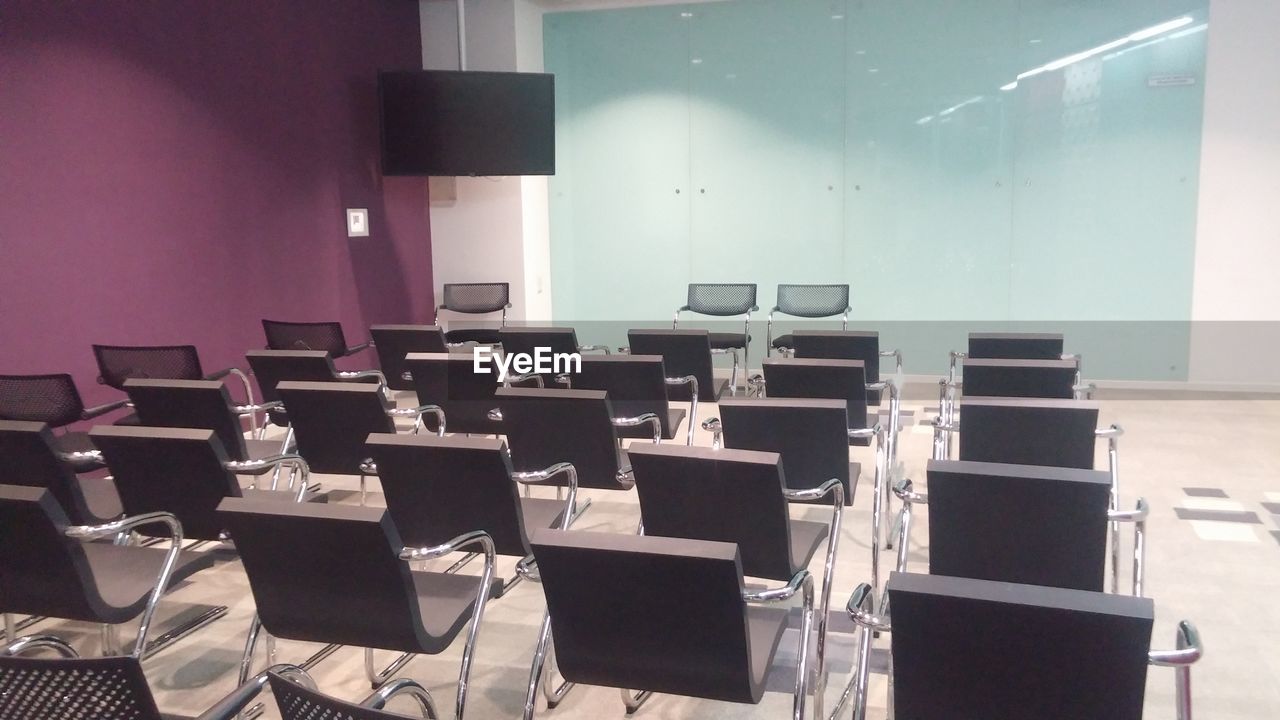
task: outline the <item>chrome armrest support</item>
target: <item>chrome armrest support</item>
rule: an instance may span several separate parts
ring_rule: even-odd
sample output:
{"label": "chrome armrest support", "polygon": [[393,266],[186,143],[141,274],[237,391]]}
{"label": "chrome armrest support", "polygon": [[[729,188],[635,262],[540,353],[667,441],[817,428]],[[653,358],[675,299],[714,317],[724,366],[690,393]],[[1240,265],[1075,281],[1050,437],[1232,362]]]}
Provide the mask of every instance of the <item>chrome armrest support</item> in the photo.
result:
{"label": "chrome armrest support", "polygon": [[528,485],[542,484],[556,475],[565,474],[567,477],[568,491],[565,509],[562,516],[559,529],[567,531],[576,510],[576,497],[578,490],[578,478],[576,468],[571,463],[561,462],[541,470],[531,471],[513,472],[511,478],[518,483]]}
{"label": "chrome armrest support", "polygon": [[781,312],[781,307],[775,305],[769,312],[767,316],[766,347],[766,357],[770,357],[773,347],[773,343],[772,326],[774,313]]}
{"label": "chrome armrest support", "polygon": [[554,381],[556,384],[565,386],[568,389],[572,389],[572,376],[568,373],[563,373],[555,376]]}
{"label": "chrome armrest support", "polygon": [[436,418],[438,426],[436,432],[437,436],[444,437],[446,430],[446,418],[443,410],[439,405],[430,404],[409,408],[395,408],[387,410],[387,415],[392,418],[405,417],[414,417],[413,433],[417,433],[423,425],[422,418],[424,414],[431,413]]}
{"label": "chrome armrest support", "polygon": [[500,408],[492,408],[485,414],[488,420],[496,422],[501,422],[503,419],[503,414]]}
{"label": "chrome armrest support", "polygon": [[954,382],[957,378],[957,369],[960,361],[968,357],[967,352],[955,351],[949,352],[949,367],[946,382]]}
{"label": "chrome armrest support", "polygon": [[910,531],[912,522],[912,505],[928,503],[927,494],[914,492],[912,480],[905,478],[893,485],[893,491],[903,504],[899,514],[899,530],[896,563],[896,571],[901,572],[906,572],[909,550]]}
{"label": "chrome armrest support", "polygon": [[927,504],[928,500],[927,494],[923,493],[918,493],[913,491],[913,482],[909,479],[902,479],[893,486],[893,492],[903,503],[910,504]]}
{"label": "chrome armrest support", "polygon": [[660,444],[662,439],[662,429],[660,419],[656,413],[645,413],[638,416],[630,417],[619,417],[611,418],[612,424],[616,427],[635,427],[647,423],[651,424],[653,429],[653,444]]}
{"label": "chrome armrest support", "polygon": [[611,355],[611,350],[609,346],[601,344],[592,344],[590,345],[581,345],[577,348],[579,353],[586,352],[602,352],[606,355]]}
{"label": "chrome armrest support", "polygon": [[[1139,498],[1134,509],[1126,511],[1112,509],[1108,510],[1108,519],[1114,527],[1117,522],[1134,522],[1132,596],[1143,597],[1145,581],[1145,566],[1146,522],[1149,515],[1149,506],[1145,498]],[[1112,539],[1113,544],[1118,539],[1118,535],[1113,534]],[[1118,559],[1118,551],[1113,557],[1113,565]]]}
{"label": "chrome armrest support", "polygon": [[54,635],[30,635],[15,639],[6,646],[0,649],[0,657],[16,657],[28,652],[43,650],[51,650],[63,658],[74,659],[80,657],[74,648],[64,640]]}
{"label": "chrome armrest support", "polygon": [[181,524],[171,512],[152,512],[124,518],[104,524],[67,527],[64,531],[66,537],[83,540],[90,540],[113,537],[145,525],[166,524],[171,537],[171,543],[157,577],[157,581],[147,602],[141,618],[132,655],[140,660],[144,659],[147,646],[146,641],[157,605],[168,586],[170,577],[182,548],[183,532]]}
{"label": "chrome armrest support", "polygon": [[105,462],[104,458],[100,450],[94,449],[89,450],[75,451],[64,452],[62,451],[57,452],[58,458],[64,462],[77,463],[84,461]]}
{"label": "chrome armrest support", "polygon": [[745,602],[761,604],[786,601],[802,590],[811,604],[812,599],[813,587],[812,577],[808,570],[799,570],[785,586],[752,592],[744,591],[742,597]]}
{"label": "chrome armrest support", "polygon": [[1175,668],[1175,689],[1177,713],[1178,720],[1192,720],[1192,709],[1191,666],[1203,657],[1203,646],[1196,626],[1185,619],[1178,624],[1177,633],[1176,650],[1168,651],[1149,651],[1148,658],[1151,665]]}
{"label": "chrome armrest support", "polygon": [[278,664],[254,676],[199,716],[196,720],[232,720],[264,689],[268,682],[268,673],[276,673],[313,691],[317,690],[316,685],[304,669],[296,665]]}
{"label": "chrome armrest support", "polygon": [[687,304],[676,309],[673,316],[673,320],[672,329],[677,329],[678,327],[679,316],[681,312],[689,310],[689,306]]}
{"label": "chrome armrest support", "polygon": [[373,341],[366,341],[366,342],[351,346],[346,349],[346,355],[351,355],[368,349],[374,346]]}
{"label": "chrome armrest support", "polygon": [[696,376],[691,375],[676,377],[667,377],[663,379],[666,386],[671,386],[688,385],[690,390],[690,416],[688,420],[687,445],[692,446],[694,434],[694,428],[697,421],[698,400],[699,388]]}
{"label": "chrome armrest support", "polygon": [[714,417],[704,420],[701,424],[702,429],[713,433],[712,444],[712,449],[715,450],[721,449],[722,445],[722,436],[723,432],[722,423],[719,418]]}
{"label": "chrome armrest support", "polygon": [[80,420],[89,420],[95,418],[112,411],[128,406],[129,402],[127,398],[88,408],[82,411]]}
{"label": "chrome armrest support", "polygon": [[250,474],[270,468],[281,467],[288,467],[296,471],[300,477],[297,491],[295,495],[295,501],[300,502],[305,498],[309,482],[309,466],[301,456],[296,454],[278,454],[264,458],[242,461],[225,461],[224,468],[236,474]]}
{"label": "chrome armrest support", "polygon": [[1122,427],[1117,424],[1113,424],[1106,428],[1100,428],[1095,430],[1095,437],[1100,438],[1105,438],[1112,441],[1124,435],[1124,431]]}
{"label": "chrome armrest support", "polygon": [[398,555],[400,559],[406,561],[431,560],[459,551],[463,548],[477,544],[481,546],[486,555],[486,565],[491,569],[495,553],[493,541],[490,535],[484,531],[477,530],[462,534],[440,545],[414,548],[410,547],[403,548]]}
{"label": "chrome armrest support", "polygon": [[616,351],[621,354],[630,354],[630,346],[619,346]]}
{"label": "chrome armrest support", "polygon": [[534,381],[537,388],[543,388],[545,384],[543,377],[536,373],[526,373],[524,374],[517,374],[509,375],[505,378],[504,385],[509,386],[518,383],[522,383],[530,381]]}
{"label": "chrome armrest support", "polygon": [[869,428],[863,428],[849,429],[847,434],[850,439],[866,439],[881,438],[886,430],[879,423]]}
{"label": "chrome armrest support", "polygon": [[846,306],[843,312],[842,319],[842,331],[847,331],[848,319],[849,314],[852,310],[852,306]]}
{"label": "chrome armrest support", "polygon": [[372,709],[383,709],[391,699],[402,696],[412,698],[418,705],[423,717],[433,720],[439,717],[434,701],[428,690],[415,681],[407,678],[401,678],[388,682],[364,700],[360,705]]}
{"label": "chrome armrest support", "polygon": [[351,371],[338,371],[334,373],[337,380],[344,381],[355,381],[370,378],[376,378],[382,386],[386,386],[386,378],[380,370],[371,370]]}
{"label": "chrome armrest support", "polygon": [[519,560],[514,568],[517,575],[527,580],[540,583],[541,579],[537,569],[537,564],[536,559],[532,554]]}
{"label": "chrome armrest support", "polygon": [[846,610],[852,620],[858,625],[866,629],[877,632],[890,632],[892,628],[889,618],[873,614],[870,609],[874,599],[873,587],[867,583],[861,583],[853,592],[846,606]]}
{"label": "chrome armrest support", "polygon": [[898,349],[892,349],[879,351],[878,355],[882,358],[889,358],[891,357],[895,359],[895,365],[894,370],[895,374],[902,372],[903,368],[902,352]]}
{"label": "chrome armrest support", "polygon": [[243,404],[233,405],[232,410],[238,415],[251,415],[272,410],[283,408],[283,402],[278,401],[269,401],[261,403]]}
{"label": "chrome armrest support", "polygon": [[634,469],[629,465],[619,468],[615,475],[615,479],[618,483],[629,487],[634,486]]}
{"label": "chrome armrest support", "polygon": [[836,478],[831,478],[817,487],[801,489],[783,489],[784,498],[790,501],[802,501],[806,502],[820,499],[833,493],[837,506],[842,506],[844,502],[844,485]]}
{"label": "chrome armrest support", "polygon": [[758,397],[764,397],[766,394],[766,380],[762,374],[756,374],[747,378],[747,382],[748,394],[754,393]]}

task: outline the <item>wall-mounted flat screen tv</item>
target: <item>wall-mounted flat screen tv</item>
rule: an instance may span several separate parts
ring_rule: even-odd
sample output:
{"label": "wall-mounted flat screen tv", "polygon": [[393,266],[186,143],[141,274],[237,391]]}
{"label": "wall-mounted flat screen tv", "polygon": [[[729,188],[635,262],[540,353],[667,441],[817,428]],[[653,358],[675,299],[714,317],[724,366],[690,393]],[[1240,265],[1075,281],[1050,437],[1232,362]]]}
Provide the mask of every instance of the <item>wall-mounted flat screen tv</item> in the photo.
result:
{"label": "wall-mounted flat screen tv", "polygon": [[456,176],[552,175],[555,171],[554,102],[554,75],[548,74],[459,71],[404,71],[379,73],[379,89],[381,113],[382,168],[384,175]]}

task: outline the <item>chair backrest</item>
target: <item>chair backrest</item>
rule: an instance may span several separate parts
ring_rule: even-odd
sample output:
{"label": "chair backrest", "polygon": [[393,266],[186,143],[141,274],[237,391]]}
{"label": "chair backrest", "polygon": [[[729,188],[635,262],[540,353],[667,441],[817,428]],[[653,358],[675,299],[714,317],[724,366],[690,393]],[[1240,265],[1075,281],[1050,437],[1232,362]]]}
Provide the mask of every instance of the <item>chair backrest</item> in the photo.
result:
{"label": "chair backrest", "polygon": [[70,373],[37,375],[0,375],[0,420],[31,421],[45,423],[52,427],[60,427],[79,421],[85,408]]}
{"label": "chair backrest", "polygon": [[281,400],[275,389],[281,381],[300,381],[323,382],[333,381],[336,376],[336,370],[328,353],[318,350],[251,350],[246,353],[247,360],[258,384],[262,401],[269,402]]}
{"label": "chair backrest", "polygon": [[557,663],[566,680],[613,687],[639,687],[657,692],[737,702],[759,702],[764,684],[753,676],[738,546],[730,543],[577,531],[536,530],[531,540],[551,621]]}
{"label": "chair backrest", "polygon": [[996,359],[966,359],[963,364],[963,395],[966,399],[973,397],[1011,397],[1073,399],[1077,368],[1075,361],[1059,360]]}
{"label": "chair backrest", "polygon": [[[219,539],[223,527],[216,513],[218,504],[224,497],[239,497],[241,493],[236,476],[225,468],[227,456],[214,432],[206,429],[123,426],[98,426],[89,433],[96,447],[100,449],[111,471],[125,514],[131,516],[154,512],[170,512],[182,523],[184,538],[214,541]],[[168,535],[165,526],[154,526],[155,534]],[[144,527],[138,530],[145,535],[150,528]]]}
{"label": "chair backrest", "polygon": [[753,283],[718,284],[714,283],[690,283],[688,287],[687,304],[690,311],[703,315],[722,316],[742,315],[748,312],[756,305],[757,285]]}
{"label": "chair backrest", "polygon": [[0,420],[0,484],[48,489],[73,522],[85,524],[91,521],[92,516],[73,468],[59,458],[52,432],[46,424],[40,422]]}
{"label": "chair backrest", "polygon": [[679,445],[634,445],[629,451],[646,535],[735,543],[739,546],[743,573],[748,576],[788,581],[798,568],[793,567],[787,502],[783,495],[784,482],[781,456],[775,453],[740,450],[717,450]]}
{"label": "chair backrest", "polygon": [[782,313],[798,317],[819,318],[844,314],[849,306],[850,288],[849,284],[779,284],[777,288],[777,298],[776,305]]}
{"label": "chair backrest", "polygon": [[510,301],[509,283],[446,283],[442,289],[443,301],[441,305],[444,309],[459,313],[480,314],[501,311]]}
{"label": "chair backrest", "polygon": [[276,350],[309,350],[326,352],[333,358],[346,356],[348,347],[340,322],[331,321],[321,322],[294,322],[263,319],[262,324],[267,341],[267,349]]}
{"label": "chair backrest", "polygon": [[126,380],[133,378],[200,380],[204,375],[195,346],[189,345],[167,346],[112,346],[94,344],[93,349],[99,370],[99,382],[122,391]]}
{"label": "chair backrest", "polygon": [[845,504],[853,504],[853,488],[850,482],[850,470],[847,405],[843,400],[772,398],[727,398],[720,401],[718,408],[723,429],[722,440],[726,448],[779,453],[787,485],[791,490],[818,487],[833,477],[839,479],[844,487]]}
{"label": "chair backrest", "polygon": [[267,631],[280,638],[368,647],[399,648],[421,633],[421,614],[409,567],[397,555],[404,546],[385,509],[321,503],[290,503],[242,498],[227,498],[219,505],[219,514],[232,537],[249,579],[257,611]]}
{"label": "chair backrest", "polygon": [[409,353],[403,363],[411,374],[413,387],[419,404],[435,404],[443,409],[447,420],[447,431],[455,433],[472,433],[489,434],[501,432],[501,426],[488,418],[489,411],[497,407],[494,395],[500,386],[497,378],[496,363],[488,363],[488,372],[476,373],[472,354],[420,353]]}
{"label": "chair backrest", "polygon": [[850,360],[785,358],[765,358],[762,364],[767,396],[778,398],[838,399],[846,402],[850,428],[867,428],[867,397],[865,368],[862,361]]}
{"label": "chair backrest", "polygon": [[960,416],[959,460],[1093,469],[1100,404],[1094,401],[999,398],[979,398],[964,400]]}
{"label": "chair backrest", "polygon": [[64,532],[70,523],[51,492],[43,488],[0,485],[0,607],[5,613],[28,614],[86,621],[98,620],[103,604],[78,541],[65,537]]}
{"label": "chair backrest", "polygon": [[360,466],[368,457],[364,444],[370,433],[396,433],[394,421],[386,412],[391,406],[378,386],[369,384],[333,382],[326,383],[286,381],[279,384],[277,389],[284,404],[294,431],[298,454],[304,457],[312,472],[354,475],[361,474]]}
{"label": "chair backrest", "polygon": [[930,574],[1098,591],[1103,591],[1107,546],[1107,514],[1111,486],[1109,473],[1091,470],[981,462],[930,460],[928,464],[928,518]]}
{"label": "chair backrest", "polygon": [[[868,384],[880,382],[880,345],[878,332],[870,331],[842,331],[800,330],[791,333],[794,358],[859,360],[864,363],[865,376]],[[868,404],[876,406],[880,405],[883,390],[867,390]]]}
{"label": "chair backrest", "polygon": [[138,659],[131,656],[118,656],[87,658],[43,658],[0,656],[0,717],[13,720],[162,720]]}
{"label": "chair backrest", "polygon": [[572,463],[577,471],[579,487],[618,490],[627,489],[616,477],[620,467],[617,435],[612,423],[613,412],[605,392],[600,391],[515,388],[499,388],[496,399],[503,415],[502,430],[507,438],[514,467],[522,471],[540,470],[562,462]]}
{"label": "chair backrest", "polygon": [[988,359],[1015,359],[1060,360],[1064,352],[1064,339],[1061,333],[970,333],[968,339],[967,358]]}
{"label": "chair backrest", "polygon": [[[499,330],[503,353],[507,355],[525,354],[536,359],[540,348],[549,365],[556,354],[565,355],[578,354],[578,342],[575,330],[570,327],[525,327],[505,326]],[[545,387],[555,387],[554,378],[558,373],[554,371],[541,374]]]}
{"label": "chair backrest", "polygon": [[370,335],[379,359],[380,367],[390,388],[397,390],[413,390],[412,380],[402,377],[408,369],[404,363],[405,356],[410,353],[426,352],[431,353],[444,353],[448,350],[443,330],[437,326],[415,325],[375,325],[370,328]]}
{"label": "chair backrest", "polygon": [[892,610],[893,703],[896,716],[916,720],[954,720],[958,718],[1107,718],[1111,720],[1141,720],[1154,611],[1151,599],[1045,587],[940,576],[893,573],[886,584]]}
{"label": "chair backrest", "polygon": [[268,674],[268,681],[282,720],[403,720],[405,716],[364,707],[360,705],[340,700],[311,689],[273,672]]}
{"label": "chair backrest", "polygon": [[[656,355],[662,358],[666,373],[670,377],[694,376],[697,380],[699,402],[716,402],[709,331],[697,329],[633,329],[628,331],[628,341],[632,355]],[[668,399],[676,401],[689,401],[690,395],[687,385],[676,385],[667,388]]]}
{"label": "chair backrest", "polygon": [[[581,372],[570,374],[571,389],[599,390],[607,393],[611,407],[621,417],[635,417],[647,413],[657,413],[662,425],[664,437],[672,436],[674,429],[670,427],[668,391],[665,382],[665,370],[663,358],[659,355],[582,355]],[[554,384],[547,387],[562,387]]]}
{"label": "chair backrest", "polygon": [[128,379],[123,388],[128,394],[140,423],[144,426],[201,429],[213,430],[230,458],[242,461],[248,459],[240,417],[232,410],[233,403],[225,384],[217,381]]}
{"label": "chair backrest", "polygon": [[372,434],[368,438],[367,453],[376,463],[388,510],[404,542],[415,547],[436,546],[467,532],[479,529],[489,533],[499,554],[524,557],[529,551],[516,483],[511,479],[512,467],[503,440],[454,436]]}

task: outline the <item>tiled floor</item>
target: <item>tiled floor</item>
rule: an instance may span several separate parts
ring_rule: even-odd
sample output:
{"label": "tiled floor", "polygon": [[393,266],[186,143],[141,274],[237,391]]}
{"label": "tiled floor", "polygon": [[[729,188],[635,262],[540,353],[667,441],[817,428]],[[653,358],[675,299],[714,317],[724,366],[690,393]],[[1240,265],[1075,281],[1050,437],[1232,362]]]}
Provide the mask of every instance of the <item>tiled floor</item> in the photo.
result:
{"label": "tiled floor", "polygon": [[[1186,618],[1197,622],[1206,644],[1206,658],[1193,670],[1198,715],[1219,720],[1280,717],[1280,569],[1280,517],[1274,513],[1280,498],[1280,400],[1179,400],[1108,399],[1103,395],[1103,423],[1119,422],[1127,429],[1121,447],[1124,506],[1130,506],[1140,494],[1150,501],[1147,594],[1157,601],[1156,646],[1172,647],[1176,621]],[[232,559],[171,593],[171,601],[214,602],[231,606],[228,616],[148,661],[145,668],[164,711],[195,715],[232,689],[253,604],[241,566]],[[467,715],[472,718],[518,718],[543,602],[537,585],[525,583],[488,607],[477,651]],[[851,590],[869,575],[869,471],[859,486],[852,512],[847,512],[832,607],[842,607]],[[790,695],[771,691],[759,706],[742,706],[666,696],[654,697],[636,716],[656,718],[780,718],[790,712]],[[640,514],[632,493],[587,492],[594,504],[575,527],[592,531],[633,533]],[[461,642],[440,656],[415,658],[401,673],[430,687],[444,715],[451,715]],[[347,699],[368,695],[359,649],[344,648],[313,671],[322,689]],[[540,716],[567,719],[624,716],[616,689],[579,687],[555,711],[540,710]],[[908,474],[923,486],[923,468],[931,448],[928,428],[904,424],[901,452]],[[1173,718],[1171,671],[1153,667],[1149,674],[1147,718]],[[831,641],[832,678],[829,697],[834,698],[851,666],[853,636],[842,621]],[[37,629],[68,635],[86,652],[97,648],[96,630],[88,625],[47,621]],[[278,658],[298,661],[311,653],[314,647],[281,641]],[[912,559],[920,568],[928,549],[918,521]],[[821,508],[797,508],[794,516],[818,521],[826,516]],[[884,708],[883,678],[872,685],[872,705]],[[354,480],[323,477],[326,487],[355,489]],[[870,450],[854,448],[853,457],[871,468]],[[921,418],[928,400],[905,404]],[[1257,522],[1238,522],[1239,513],[1252,513]],[[511,560],[500,562],[499,572],[510,574]],[[699,430],[697,443],[709,445],[709,436]],[[714,407],[703,406],[702,418],[715,415]],[[378,653],[379,662],[389,661],[391,653]]]}

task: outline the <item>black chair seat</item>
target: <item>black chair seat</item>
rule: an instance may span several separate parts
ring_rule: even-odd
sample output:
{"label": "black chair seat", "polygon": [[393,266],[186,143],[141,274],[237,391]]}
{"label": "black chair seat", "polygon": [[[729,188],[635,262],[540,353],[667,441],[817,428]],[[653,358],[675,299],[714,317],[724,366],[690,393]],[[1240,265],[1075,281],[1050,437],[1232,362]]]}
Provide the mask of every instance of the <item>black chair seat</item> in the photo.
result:
{"label": "black chair seat", "polygon": [[559,527],[565,507],[565,502],[558,500],[531,498],[520,498],[521,510],[524,526],[529,532],[539,529],[553,529]]}
{"label": "black chair seat", "polygon": [[474,342],[482,344],[491,344],[495,345],[501,342],[500,329],[472,328],[465,328],[445,332],[446,340],[451,343]]}
{"label": "black chair seat", "polygon": [[[87,453],[96,450],[87,432],[71,431],[54,436],[54,443],[58,451],[64,453]],[[67,462],[76,473],[87,473],[107,467],[103,461],[91,457]]]}
{"label": "black chair seat", "polygon": [[[248,499],[287,502],[294,502],[296,497],[296,491],[289,490],[242,489],[241,496]],[[330,497],[326,494],[317,492],[309,492],[304,498],[304,502],[328,503]]]}
{"label": "black chair seat", "polygon": [[[126,622],[136,617],[142,612],[153,589],[167,552],[167,547],[163,544],[153,547],[121,546],[108,543],[84,543],[82,549],[103,603],[98,608],[101,617],[72,619],[117,624]],[[185,552],[180,554],[170,577],[170,588],[193,574],[213,566],[214,556],[210,553]]]}
{"label": "black chair seat", "polygon": [[776,338],[772,342],[772,348],[789,348],[794,349],[794,337],[790,334],[786,334]]}
{"label": "black chair seat", "polygon": [[710,345],[713,350],[721,349],[744,348],[749,338],[746,334],[740,333],[713,333],[709,333]]}
{"label": "black chair seat", "polygon": [[828,523],[792,520],[790,524],[791,550],[791,555],[793,566],[796,571],[807,567],[810,561],[817,551],[819,547],[823,545],[828,533]]}
{"label": "black chair seat", "polygon": [[[667,414],[667,421],[663,430],[662,437],[667,440],[674,439],[687,413],[685,409],[668,409]],[[652,439],[652,427],[648,423],[633,427],[617,427],[616,431],[618,438],[635,439]]]}
{"label": "black chair seat", "polygon": [[110,522],[119,518],[123,513],[122,505],[113,481],[108,478],[78,478],[78,483],[85,502],[86,509],[92,517],[91,521],[101,523]]}
{"label": "black chair seat", "polygon": [[[404,643],[398,647],[385,647],[381,649],[416,653],[437,654],[446,649],[470,620],[481,577],[454,573],[422,572],[412,572],[412,578],[418,597],[423,631],[418,638],[404,637]],[[493,592],[500,592],[501,581],[495,581]]]}
{"label": "black chair seat", "polygon": [[752,676],[757,686],[764,686],[778,650],[782,636],[788,626],[790,614],[787,608],[752,605],[746,607],[747,632],[750,638],[750,663]]}

